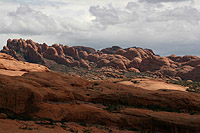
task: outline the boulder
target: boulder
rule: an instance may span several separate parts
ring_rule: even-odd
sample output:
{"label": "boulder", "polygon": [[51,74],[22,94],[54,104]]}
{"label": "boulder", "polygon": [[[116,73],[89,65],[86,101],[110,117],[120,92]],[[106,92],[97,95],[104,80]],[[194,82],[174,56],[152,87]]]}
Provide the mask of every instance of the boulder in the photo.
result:
{"label": "boulder", "polygon": [[4,46],[3,49],[5,51],[9,51],[9,48],[6,46]]}
{"label": "boulder", "polygon": [[106,59],[102,59],[97,62],[97,67],[101,67],[108,66],[110,62],[110,61]]}
{"label": "boulder", "polygon": [[10,49],[16,50],[16,46],[18,41],[18,39],[12,39],[14,40],[8,39],[7,42],[7,47]]}
{"label": "boulder", "polygon": [[79,55],[82,59],[85,59],[88,55],[89,54],[85,51],[81,51],[80,50]]}
{"label": "boulder", "polygon": [[163,74],[162,75],[166,76],[166,75],[171,77],[175,77],[175,76],[177,73],[176,69],[174,69],[168,66],[165,66],[161,67],[159,71]]}
{"label": "boulder", "polygon": [[118,54],[124,56],[130,60],[131,60],[136,57],[141,58],[141,56],[137,49],[135,48],[129,48],[128,50],[124,51],[121,50],[116,52],[116,54]]}
{"label": "boulder", "polygon": [[51,46],[54,47],[56,50],[59,56],[60,55],[64,55],[63,49],[62,46],[58,45],[59,44],[55,44]]}
{"label": "boulder", "polygon": [[197,66],[192,69],[192,68],[186,72],[182,73],[179,72],[178,75],[184,80],[190,80],[194,81],[199,82],[200,76],[200,65],[197,65]]}
{"label": "boulder", "polygon": [[120,55],[112,54],[102,54],[103,55],[100,55],[98,63],[97,61],[97,66],[99,67],[103,67],[103,65],[108,66],[112,66],[114,68],[118,69],[122,69],[126,70],[127,65],[130,63],[130,59],[129,61],[127,58]]}
{"label": "boulder", "polygon": [[122,50],[117,51],[115,54],[118,54],[123,56],[129,59],[129,60],[133,60],[135,57],[143,59],[144,58],[150,57],[155,55],[152,50],[148,49],[144,49],[135,47],[131,47],[133,48],[130,48]]}
{"label": "boulder", "polygon": [[183,62],[181,63],[186,62],[196,59],[199,59],[199,57],[190,55],[181,56],[177,56],[173,54],[173,55],[168,56],[167,58],[168,58],[176,62]]}
{"label": "boulder", "polygon": [[139,69],[140,64],[142,61],[142,59],[137,57],[136,57],[134,58],[133,59],[129,64],[128,67],[129,68],[133,67]]}
{"label": "boulder", "polygon": [[139,68],[140,66],[140,71],[150,71],[152,72],[158,70],[163,66],[170,66],[170,62],[168,58],[164,57],[152,56],[153,57],[149,57],[142,60],[142,63],[141,61]]}
{"label": "boulder", "polygon": [[141,72],[139,70],[133,67],[132,67],[128,69],[128,71],[133,72],[138,72],[136,73]]}
{"label": "boulder", "polygon": [[43,43],[42,46],[42,52],[44,52],[48,49],[48,45],[45,43]]}
{"label": "boulder", "polygon": [[96,52],[96,50],[92,48],[88,47],[80,46],[74,46],[72,47],[78,50],[78,52],[84,51],[88,53],[88,54]]}
{"label": "boulder", "polygon": [[88,69],[90,68],[89,64],[84,60],[82,58],[80,61],[80,66]]}
{"label": "boulder", "polygon": [[121,47],[117,46],[113,46],[110,48],[106,48],[101,50],[101,52],[108,54],[115,54],[118,50],[123,49]]}
{"label": "boulder", "polygon": [[33,49],[35,49],[37,52],[37,46],[35,42],[31,40],[26,40],[26,43],[31,45]]}
{"label": "boulder", "polygon": [[25,57],[26,60],[33,63],[39,63],[39,62],[43,63],[44,62],[43,59],[42,55],[39,53],[38,53],[36,49],[31,46],[33,45],[28,44],[27,46],[27,50],[24,57]]}
{"label": "boulder", "polygon": [[97,62],[99,59],[99,55],[97,54],[92,53],[88,55],[86,59],[86,60],[94,62]]}
{"label": "boulder", "polygon": [[77,50],[72,47],[68,47],[65,45],[63,50],[65,54],[71,56],[75,59],[78,60],[79,58],[78,50]]}
{"label": "boulder", "polygon": [[115,58],[114,59],[110,61],[109,65],[112,66],[117,69],[126,69],[126,67],[123,61],[119,59]]}
{"label": "boulder", "polygon": [[198,66],[200,63],[200,58],[196,58],[198,59],[191,59],[190,61],[182,63],[182,66],[187,65],[194,67]]}
{"label": "boulder", "polygon": [[45,53],[46,54],[52,56],[50,55],[58,56],[57,50],[53,47],[49,47]]}

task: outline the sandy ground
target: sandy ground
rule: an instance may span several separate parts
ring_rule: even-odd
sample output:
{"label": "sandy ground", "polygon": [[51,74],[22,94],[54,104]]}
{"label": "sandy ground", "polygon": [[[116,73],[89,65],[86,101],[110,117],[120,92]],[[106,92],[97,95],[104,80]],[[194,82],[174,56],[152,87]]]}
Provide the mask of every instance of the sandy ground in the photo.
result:
{"label": "sandy ground", "polygon": [[132,81],[137,81],[137,83],[134,83],[130,81],[124,81],[118,82],[125,85],[129,85],[133,86],[138,87],[149,90],[154,90],[165,89],[174,90],[185,91],[187,87],[182,86],[178,85],[172,84],[167,83],[161,80],[149,79],[143,79],[140,78],[136,79],[132,79]]}

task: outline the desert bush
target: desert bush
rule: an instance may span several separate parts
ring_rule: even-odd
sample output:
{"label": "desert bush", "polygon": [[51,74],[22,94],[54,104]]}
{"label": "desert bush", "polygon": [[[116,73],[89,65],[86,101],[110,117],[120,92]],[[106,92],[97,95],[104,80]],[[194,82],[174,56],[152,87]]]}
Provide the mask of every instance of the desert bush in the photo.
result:
{"label": "desert bush", "polygon": [[92,132],[88,129],[85,129],[84,127],[83,132],[84,133],[90,133]]}
{"label": "desert bush", "polygon": [[93,89],[95,88],[89,87],[86,88],[89,89]]}
{"label": "desert bush", "polygon": [[187,88],[186,91],[191,92],[200,93],[200,89],[194,86]]}
{"label": "desert bush", "polygon": [[99,85],[99,83],[94,83],[94,87],[95,86]]}
{"label": "desert bush", "polygon": [[150,77],[152,78],[153,76],[154,75],[149,73],[143,72],[126,72],[125,71],[124,76],[128,78],[137,77],[143,76]]}
{"label": "desert bush", "polygon": [[32,130],[34,129],[29,126],[30,125],[25,124],[23,126],[22,124],[19,128],[19,129],[28,130]]}
{"label": "desert bush", "polygon": [[186,91],[191,92],[200,93],[200,82],[192,82],[184,81],[178,80],[180,81],[173,80],[168,81],[173,84],[182,85],[180,86],[188,87],[186,90]]}
{"label": "desert bush", "polygon": [[132,83],[137,84],[139,82],[137,81],[131,81]]}

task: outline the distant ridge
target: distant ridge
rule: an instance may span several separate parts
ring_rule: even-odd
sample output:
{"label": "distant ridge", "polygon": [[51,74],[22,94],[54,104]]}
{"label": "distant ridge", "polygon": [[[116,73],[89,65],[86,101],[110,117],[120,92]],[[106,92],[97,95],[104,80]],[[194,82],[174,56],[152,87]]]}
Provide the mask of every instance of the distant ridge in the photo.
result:
{"label": "distant ridge", "polygon": [[35,42],[31,40],[17,39],[7,39],[7,45],[2,48],[1,52],[8,54],[12,56],[16,59],[22,61],[27,61],[27,62],[43,64],[43,65],[48,66],[48,61],[45,59],[51,60],[57,63],[70,67],[82,67],[90,70],[98,68],[110,67],[114,70],[124,71],[129,72],[146,72],[154,74],[160,77],[166,76],[168,77],[181,79],[186,80],[200,81],[200,58],[196,56],[190,56],[188,55],[184,56],[180,56],[172,55],[168,57],[161,57],[157,55],[150,49],[145,49],[134,47],[124,49],[118,46],[114,46],[110,48],[105,48],[99,51],[89,47],[78,46],[70,47],[66,45],[64,46],[60,44],[53,44],[52,46],[48,46],[46,43],[40,44]]}

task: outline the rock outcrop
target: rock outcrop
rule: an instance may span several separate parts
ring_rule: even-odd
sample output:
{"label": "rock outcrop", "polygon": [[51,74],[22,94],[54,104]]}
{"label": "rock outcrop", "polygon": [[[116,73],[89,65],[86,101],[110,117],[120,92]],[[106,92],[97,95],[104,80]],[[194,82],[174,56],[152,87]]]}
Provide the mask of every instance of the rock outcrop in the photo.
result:
{"label": "rock outcrop", "polygon": [[100,50],[104,53],[107,54],[114,54],[118,51],[123,49],[122,48],[118,46],[112,46],[111,48],[107,48]]}
{"label": "rock outcrop", "polygon": [[[8,54],[12,56],[16,59],[21,61],[25,61],[29,62],[42,64],[49,67],[48,62],[46,59],[55,61],[56,63],[68,66],[69,67],[82,67],[86,68],[90,70],[105,67],[111,67],[115,70],[118,70],[134,72],[142,72],[156,74],[158,73],[162,75],[159,76],[177,77],[177,76],[185,80],[200,81],[199,77],[194,73],[190,73],[191,71],[196,72],[200,63],[200,58],[196,56],[188,56],[190,55],[183,56],[179,56],[173,55],[166,57],[162,57],[155,55],[153,51],[149,49],[145,49],[134,47],[124,49],[120,47],[116,46],[109,48],[102,49],[101,51],[91,48],[82,46],[76,46],[70,47],[66,45],[64,46],[60,44],[53,44],[51,47],[44,43],[42,44],[35,43],[33,40],[13,39],[14,40],[9,39],[7,42],[7,46],[4,46],[2,52]],[[188,67],[190,69],[188,72]]]}
{"label": "rock outcrop", "polygon": [[0,74],[8,75],[13,76],[20,76],[24,74],[25,73],[35,71],[41,71],[45,72],[50,71],[48,68],[42,65],[36,64],[20,61],[18,61],[11,56],[4,53],[0,53]]}
{"label": "rock outcrop", "polygon": [[42,118],[51,119],[55,121],[69,122],[73,122],[104,125],[107,126],[120,127],[124,129],[132,129],[141,131],[162,132],[200,132],[200,115],[199,117],[200,109],[200,99],[199,94],[181,91],[167,90],[158,90],[154,91],[125,85],[119,83],[107,82],[91,82],[86,80],[57,73],[49,72],[29,72],[20,77],[15,77],[0,75],[0,106],[2,113],[8,114],[8,118],[11,116],[15,118]]}

